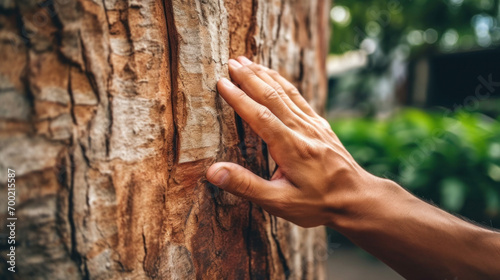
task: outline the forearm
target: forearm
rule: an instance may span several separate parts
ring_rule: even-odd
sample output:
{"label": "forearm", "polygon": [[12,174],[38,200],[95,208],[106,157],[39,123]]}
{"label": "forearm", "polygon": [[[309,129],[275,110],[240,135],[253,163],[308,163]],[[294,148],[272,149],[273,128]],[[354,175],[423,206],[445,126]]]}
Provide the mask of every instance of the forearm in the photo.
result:
{"label": "forearm", "polygon": [[353,202],[357,206],[339,215],[332,215],[332,221],[329,225],[345,235],[358,245],[383,261],[408,279],[500,279],[500,233],[492,231],[473,225],[418,199],[391,181],[379,180],[376,186],[372,188],[368,199],[364,198],[365,201]]}

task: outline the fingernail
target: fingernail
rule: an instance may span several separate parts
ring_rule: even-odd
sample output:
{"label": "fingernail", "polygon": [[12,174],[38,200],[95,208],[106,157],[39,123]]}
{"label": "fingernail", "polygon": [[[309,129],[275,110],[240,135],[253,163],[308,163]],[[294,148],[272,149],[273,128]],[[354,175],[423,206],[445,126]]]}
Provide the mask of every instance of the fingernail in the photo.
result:
{"label": "fingernail", "polygon": [[245,65],[249,65],[253,63],[252,61],[247,58],[243,56],[238,57],[240,58],[242,64]]}
{"label": "fingernail", "polygon": [[230,67],[232,67],[236,69],[241,68],[242,66],[239,62],[233,59],[230,59],[229,62]]}
{"label": "fingernail", "polygon": [[226,181],[229,174],[229,172],[226,168],[222,167],[221,166],[209,179],[209,180],[211,183],[216,185],[220,187]]}
{"label": "fingernail", "polygon": [[234,87],[234,84],[226,78],[222,78],[221,81],[224,86],[228,88],[230,88]]}

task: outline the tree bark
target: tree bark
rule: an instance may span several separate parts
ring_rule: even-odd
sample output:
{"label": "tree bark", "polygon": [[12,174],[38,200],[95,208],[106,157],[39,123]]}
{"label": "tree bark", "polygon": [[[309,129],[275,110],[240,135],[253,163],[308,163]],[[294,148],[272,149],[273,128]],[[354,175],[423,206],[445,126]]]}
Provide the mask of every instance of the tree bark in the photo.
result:
{"label": "tree bark", "polygon": [[[204,174],[207,168],[216,161],[235,161],[266,178],[274,168],[265,145],[235,113],[216,92],[216,80],[227,75],[228,58],[244,55],[277,70],[296,84],[315,109],[322,110],[326,92],[325,62],[328,28],[328,1],[255,0],[251,1],[226,0],[212,1],[184,0],[161,1],[117,0],[90,1],[78,0],[21,1],[1,0],[0,5],[0,209],[2,224],[7,220],[7,167],[16,171],[16,273],[8,271],[6,261],[9,247],[2,240],[2,279],[324,279],[325,236],[324,228],[304,229],[270,215],[257,206],[207,184]],[[1,230],[4,239],[9,230],[4,225]]]}

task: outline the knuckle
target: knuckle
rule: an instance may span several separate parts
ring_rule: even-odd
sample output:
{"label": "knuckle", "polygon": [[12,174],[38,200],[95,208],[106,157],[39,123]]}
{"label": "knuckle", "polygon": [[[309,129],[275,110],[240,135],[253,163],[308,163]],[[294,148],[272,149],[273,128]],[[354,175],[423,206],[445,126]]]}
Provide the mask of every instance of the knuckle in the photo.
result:
{"label": "knuckle", "polygon": [[328,130],[326,131],[331,131],[331,127],[329,122],[323,118],[319,117],[320,118],[314,118],[317,123],[324,129]]}
{"label": "knuckle", "polygon": [[267,69],[267,74],[271,76],[271,77],[275,77],[279,76],[279,73],[277,71],[270,69],[268,71]]}
{"label": "knuckle", "polygon": [[267,74],[265,70],[259,68],[259,69],[256,70],[257,75],[259,76],[263,76]]}
{"label": "knuckle", "polygon": [[295,87],[295,86],[289,84],[285,84],[284,87],[284,89],[288,96],[289,94],[290,96],[292,95],[292,91],[297,91],[298,93],[298,91]]}
{"label": "knuckle", "polygon": [[316,127],[313,125],[308,124],[305,129],[308,135],[311,137],[315,138],[319,138],[320,136],[320,134]]}
{"label": "knuckle", "polygon": [[281,86],[277,86],[276,91],[279,95],[283,97],[287,97],[288,98],[288,96],[287,96],[285,91]]}
{"label": "knuckle", "polygon": [[277,94],[276,90],[269,86],[266,86],[262,91],[262,95],[265,100],[272,100],[276,98],[277,96]]}
{"label": "knuckle", "polygon": [[268,84],[273,88],[275,93],[279,96],[286,96],[286,93],[282,86],[277,82],[273,80],[271,80]]}
{"label": "knuckle", "polygon": [[271,111],[265,107],[261,107],[258,111],[257,113],[257,117],[260,121],[269,122],[273,119],[273,115]]}
{"label": "knuckle", "polygon": [[291,117],[287,117],[289,118],[283,118],[283,120],[279,120],[282,122],[289,128],[293,131],[300,131],[302,128],[303,123],[302,122],[299,118]]}
{"label": "knuckle", "polygon": [[298,96],[302,97],[301,93],[299,92],[297,88],[293,87],[291,87],[291,89],[289,91],[291,96],[295,96],[300,97]]}
{"label": "knuckle", "polygon": [[297,150],[298,153],[301,158],[308,159],[317,158],[320,154],[319,148],[310,142],[306,141],[300,141],[298,145]]}

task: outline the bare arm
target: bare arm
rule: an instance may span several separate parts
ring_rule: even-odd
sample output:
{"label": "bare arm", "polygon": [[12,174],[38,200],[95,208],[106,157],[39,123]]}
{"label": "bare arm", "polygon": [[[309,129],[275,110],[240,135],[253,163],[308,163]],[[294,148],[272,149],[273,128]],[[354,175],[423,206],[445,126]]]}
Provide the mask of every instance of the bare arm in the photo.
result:
{"label": "bare arm", "polygon": [[420,200],[393,182],[373,176],[361,168],[345,149],[326,121],[313,111],[294,86],[274,71],[253,63],[244,57],[229,61],[231,77],[239,87],[224,78],[218,82],[219,93],[268,145],[269,151],[279,167],[270,181],[261,178],[240,166],[232,163],[216,163],[209,168],[206,175],[209,181],[227,191],[255,202],[272,214],[282,217],[304,227],[326,225],[335,229],[409,279],[500,279],[500,234],[468,223]]}
{"label": "bare arm", "polygon": [[380,182],[385,190],[380,190],[380,197],[374,199],[374,204],[368,209],[362,207],[360,213],[353,217],[349,215],[341,215],[333,218],[327,225],[337,229],[359,246],[366,250],[390,266],[407,279],[500,279],[500,233],[489,230],[469,223],[418,199],[391,181]]}

